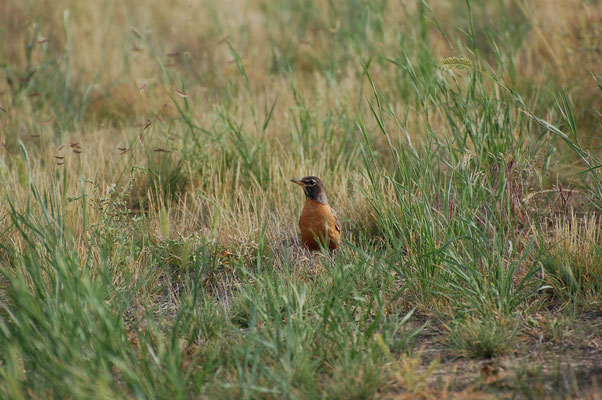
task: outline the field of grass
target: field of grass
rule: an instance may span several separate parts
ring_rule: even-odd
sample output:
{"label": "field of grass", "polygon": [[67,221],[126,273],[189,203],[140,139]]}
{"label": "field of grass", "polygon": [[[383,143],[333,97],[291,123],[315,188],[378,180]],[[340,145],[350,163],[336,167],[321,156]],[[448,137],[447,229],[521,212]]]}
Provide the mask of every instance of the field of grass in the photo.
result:
{"label": "field of grass", "polygon": [[[425,399],[554,398],[599,399],[602,392],[602,3],[595,0],[396,1],[392,0],[124,0],[84,1],[0,0],[0,399],[50,398],[263,399]],[[344,242],[337,251],[309,253],[299,245],[297,221],[304,201],[302,191],[288,180],[308,175],[320,176],[341,222]]]}

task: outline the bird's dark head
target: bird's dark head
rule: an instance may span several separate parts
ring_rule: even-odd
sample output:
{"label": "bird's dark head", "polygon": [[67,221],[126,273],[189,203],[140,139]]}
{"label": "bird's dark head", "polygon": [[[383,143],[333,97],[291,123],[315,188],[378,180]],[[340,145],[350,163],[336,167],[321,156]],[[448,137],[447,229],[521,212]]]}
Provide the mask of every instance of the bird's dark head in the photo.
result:
{"label": "bird's dark head", "polygon": [[328,204],[325,190],[322,181],[318,178],[314,176],[309,176],[299,179],[291,179],[291,182],[298,184],[302,187],[307,198],[324,204]]}

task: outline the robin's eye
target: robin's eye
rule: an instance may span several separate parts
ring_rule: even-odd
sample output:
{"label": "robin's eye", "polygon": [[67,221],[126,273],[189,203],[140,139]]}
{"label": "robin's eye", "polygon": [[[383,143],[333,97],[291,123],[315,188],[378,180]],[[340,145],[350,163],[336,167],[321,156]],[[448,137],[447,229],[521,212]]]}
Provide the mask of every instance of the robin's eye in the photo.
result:
{"label": "robin's eye", "polygon": [[309,181],[310,185],[315,185],[316,183],[316,181],[312,179]]}

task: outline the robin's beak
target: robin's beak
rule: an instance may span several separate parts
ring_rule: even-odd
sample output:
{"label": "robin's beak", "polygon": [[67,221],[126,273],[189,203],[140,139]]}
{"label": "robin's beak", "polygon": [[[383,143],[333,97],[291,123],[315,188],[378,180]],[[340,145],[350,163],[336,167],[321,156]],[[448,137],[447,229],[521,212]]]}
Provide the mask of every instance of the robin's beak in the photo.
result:
{"label": "robin's beak", "polygon": [[296,179],[291,179],[290,181],[298,185],[302,186],[306,186],[305,183],[300,180]]}

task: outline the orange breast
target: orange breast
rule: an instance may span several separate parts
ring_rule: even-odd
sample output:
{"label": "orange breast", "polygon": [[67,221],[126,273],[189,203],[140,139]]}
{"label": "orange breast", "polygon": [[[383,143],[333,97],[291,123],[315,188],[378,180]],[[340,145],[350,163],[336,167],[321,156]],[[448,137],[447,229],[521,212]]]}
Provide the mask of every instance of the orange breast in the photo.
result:
{"label": "orange breast", "polygon": [[320,249],[320,243],[324,246],[333,249],[337,248],[340,242],[340,231],[337,226],[335,218],[329,205],[312,200],[307,198],[299,221],[301,233],[301,238],[302,244],[311,250],[316,250]]}

